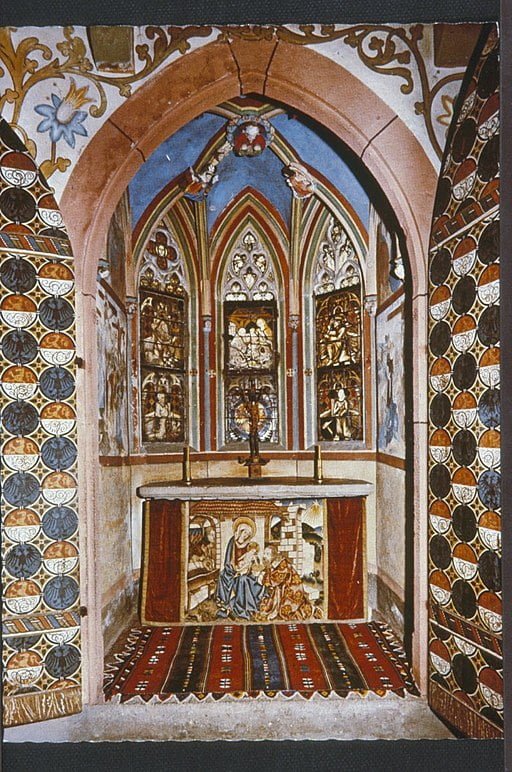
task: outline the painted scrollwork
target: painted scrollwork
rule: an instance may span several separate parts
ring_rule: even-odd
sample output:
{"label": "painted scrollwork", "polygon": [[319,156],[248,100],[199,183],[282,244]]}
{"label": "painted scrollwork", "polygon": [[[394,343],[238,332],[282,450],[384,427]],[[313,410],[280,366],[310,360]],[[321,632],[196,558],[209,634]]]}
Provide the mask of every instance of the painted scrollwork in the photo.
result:
{"label": "painted scrollwork", "polygon": [[[260,27],[256,25],[241,28],[232,26],[222,28],[219,40],[229,41],[233,39],[256,40],[274,40],[296,45],[315,45],[340,40],[355,50],[363,64],[374,72],[383,75],[389,75],[403,79],[400,90],[405,95],[413,93],[414,87],[414,69],[417,71],[422,98],[413,105],[417,115],[423,115],[429,139],[437,156],[441,160],[443,150],[436,136],[434,122],[439,119],[433,115],[433,104],[435,99],[446,86],[453,82],[462,80],[463,72],[452,72],[431,85],[423,56],[418,45],[423,37],[424,25],[416,24],[408,28],[399,26],[364,24],[341,28],[335,24],[324,25],[299,25],[297,29],[290,29],[286,26],[272,27]],[[442,104],[446,110],[447,105],[445,99]]]}
{"label": "painted scrollwork", "polygon": [[[265,40],[305,46],[320,45],[338,40],[355,50],[359,59],[369,70],[380,75],[389,75],[401,80],[400,91],[406,96],[418,88],[422,97],[413,104],[416,114],[423,117],[428,137],[437,156],[441,159],[442,149],[435,125],[446,125],[451,111],[452,85],[462,79],[463,71],[451,71],[433,84],[420,45],[424,35],[424,25],[400,26],[365,24],[349,26],[308,24],[295,26],[251,25],[216,27],[206,25],[170,26],[149,26],[139,29],[147,41],[134,46],[135,73],[107,73],[99,71],[90,57],[88,45],[83,34],[70,26],[63,28],[63,39],[52,46],[32,34],[16,43],[17,33],[11,28],[0,29],[0,76],[8,81],[0,98],[0,110],[20,135],[34,158],[37,153],[37,143],[22,127],[21,115],[28,93],[44,82],[65,79],[66,95],[47,92],[45,101],[33,107],[45,119],[38,124],[38,132],[50,134],[50,157],[39,159],[43,174],[48,178],[57,172],[65,173],[71,164],[71,159],[56,152],[61,139],[74,149],[77,134],[87,138],[93,132],[87,120],[104,118],[109,112],[109,89],[113,88],[124,100],[130,96],[133,89],[149,77],[175,54],[183,55],[190,51],[192,38],[207,38],[218,32],[217,41],[228,43],[236,39],[251,41]],[[199,196],[213,178],[194,180]],[[11,115],[5,114],[8,106],[12,107]],[[441,105],[445,112],[439,112]]]}

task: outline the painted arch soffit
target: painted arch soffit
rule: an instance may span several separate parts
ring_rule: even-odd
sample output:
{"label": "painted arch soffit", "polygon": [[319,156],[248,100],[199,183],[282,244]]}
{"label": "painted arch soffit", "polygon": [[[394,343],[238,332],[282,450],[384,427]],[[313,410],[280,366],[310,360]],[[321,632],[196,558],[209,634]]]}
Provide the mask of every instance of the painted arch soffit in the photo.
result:
{"label": "painted arch soffit", "polygon": [[435,68],[433,57],[433,25],[361,25],[207,26],[157,27],[149,26],[128,28],[131,40],[130,57],[116,72],[95,61],[91,44],[91,29],[84,26],[0,28],[0,109],[4,118],[13,126],[53,187],[59,201],[74,164],[103,123],[137,90],[157,73],[180,58],[213,42],[228,43],[235,41],[273,41],[312,48],[337,63],[378,94],[407,125],[421,144],[435,169],[439,168],[446,133],[464,70],[452,67]]}

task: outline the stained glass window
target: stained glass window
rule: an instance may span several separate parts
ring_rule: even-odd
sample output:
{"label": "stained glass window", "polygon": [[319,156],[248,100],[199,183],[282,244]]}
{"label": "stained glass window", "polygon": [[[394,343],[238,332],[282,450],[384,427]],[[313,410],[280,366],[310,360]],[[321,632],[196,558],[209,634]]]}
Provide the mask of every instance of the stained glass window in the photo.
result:
{"label": "stained glass window", "polygon": [[277,308],[275,303],[263,305],[253,302],[239,303],[227,301],[224,306],[225,320],[225,396],[226,442],[246,441],[249,436],[251,414],[250,407],[251,395],[255,393],[258,412],[258,431],[260,442],[278,442],[278,423],[276,332]]}
{"label": "stained glass window", "polygon": [[363,440],[363,410],[361,284],[359,265],[349,238],[340,223],[333,218],[327,229],[326,238],[321,244],[315,267],[316,343],[315,347],[317,388],[317,407],[318,439],[328,442]]}
{"label": "stained glass window", "polygon": [[277,443],[279,439],[277,328],[277,305],[278,291],[272,253],[249,221],[242,229],[229,254],[223,278],[222,290],[224,322],[224,374],[225,442],[243,442],[248,440],[251,418],[250,395],[257,397],[259,441]]}
{"label": "stained glass window", "polygon": [[276,280],[271,259],[267,250],[263,245],[257,235],[256,230],[247,226],[231,252],[224,278],[223,296],[225,300],[248,300],[267,301],[277,298]]}
{"label": "stained glass window", "polygon": [[149,243],[142,262],[139,291],[142,439],[144,443],[184,443],[186,438],[187,370],[187,295],[184,285],[183,267],[178,248],[171,235],[162,225]]}

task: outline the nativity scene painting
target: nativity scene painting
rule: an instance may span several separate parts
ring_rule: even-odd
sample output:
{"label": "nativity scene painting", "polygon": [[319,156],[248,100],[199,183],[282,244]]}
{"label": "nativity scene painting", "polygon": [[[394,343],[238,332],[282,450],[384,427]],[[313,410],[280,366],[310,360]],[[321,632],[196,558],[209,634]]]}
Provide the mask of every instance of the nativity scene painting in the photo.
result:
{"label": "nativity scene painting", "polygon": [[[253,516],[237,515],[232,502],[223,511],[218,505],[194,504],[190,507],[185,621],[210,622],[221,620],[266,622],[273,621],[305,621],[324,617],[324,578],[323,507],[318,500],[286,504],[263,501]],[[247,511],[247,506],[240,502],[238,511]]]}
{"label": "nativity scene painting", "polygon": [[[247,739],[265,739],[272,713],[277,739],[395,738],[502,737],[503,727],[500,441],[499,35],[496,23],[470,24],[372,24],[7,27],[0,29],[0,345],[4,722],[7,741],[28,741],[47,731],[60,741],[130,739],[238,739],[231,702]],[[390,730],[382,716],[400,717]]]}

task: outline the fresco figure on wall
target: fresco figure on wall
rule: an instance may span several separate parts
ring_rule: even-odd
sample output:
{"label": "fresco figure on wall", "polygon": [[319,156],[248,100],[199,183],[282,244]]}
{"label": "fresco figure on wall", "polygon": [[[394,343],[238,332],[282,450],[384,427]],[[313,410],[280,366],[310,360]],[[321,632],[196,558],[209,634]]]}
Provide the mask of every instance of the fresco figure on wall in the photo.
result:
{"label": "fresco figure on wall", "polygon": [[100,451],[102,455],[126,455],[128,427],[127,414],[127,392],[125,376],[126,370],[125,354],[126,348],[126,333],[125,324],[122,314],[111,302],[107,296],[103,294],[98,309],[98,316],[99,326],[98,331],[100,350],[104,353],[100,360],[102,364],[99,373],[99,411]]}
{"label": "fresco figure on wall", "polygon": [[218,617],[234,616],[244,619],[250,619],[258,610],[265,591],[255,575],[258,571],[257,551],[253,539],[256,532],[256,525],[251,518],[240,516],[233,521],[233,536],[229,539],[226,550],[224,564],[219,576],[217,591]]}
{"label": "fresco figure on wall", "polygon": [[276,545],[272,544],[265,547],[263,555],[265,568],[261,579],[263,587],[267,590],[265,597],[261,600],[260,611],[264,616],[266,620],[282,619],[287,620],[307,619],[313,616],[313,607],[304,588],[302,580],[292,564],[288,558],[280,555]]}
{"label": "fresco figure on wall", "polygon": [[380,346],[379,368],[382,376],[383,382],[381,388],[385,388],[385,394],[384,411],[379,432],[379,439],[380,447],[387,447],[394,441],[399,440],[399,420],[397,400],[395,393],[397,377],[395,370],[395,346],[389,335],[386,333],[384,341]]}

